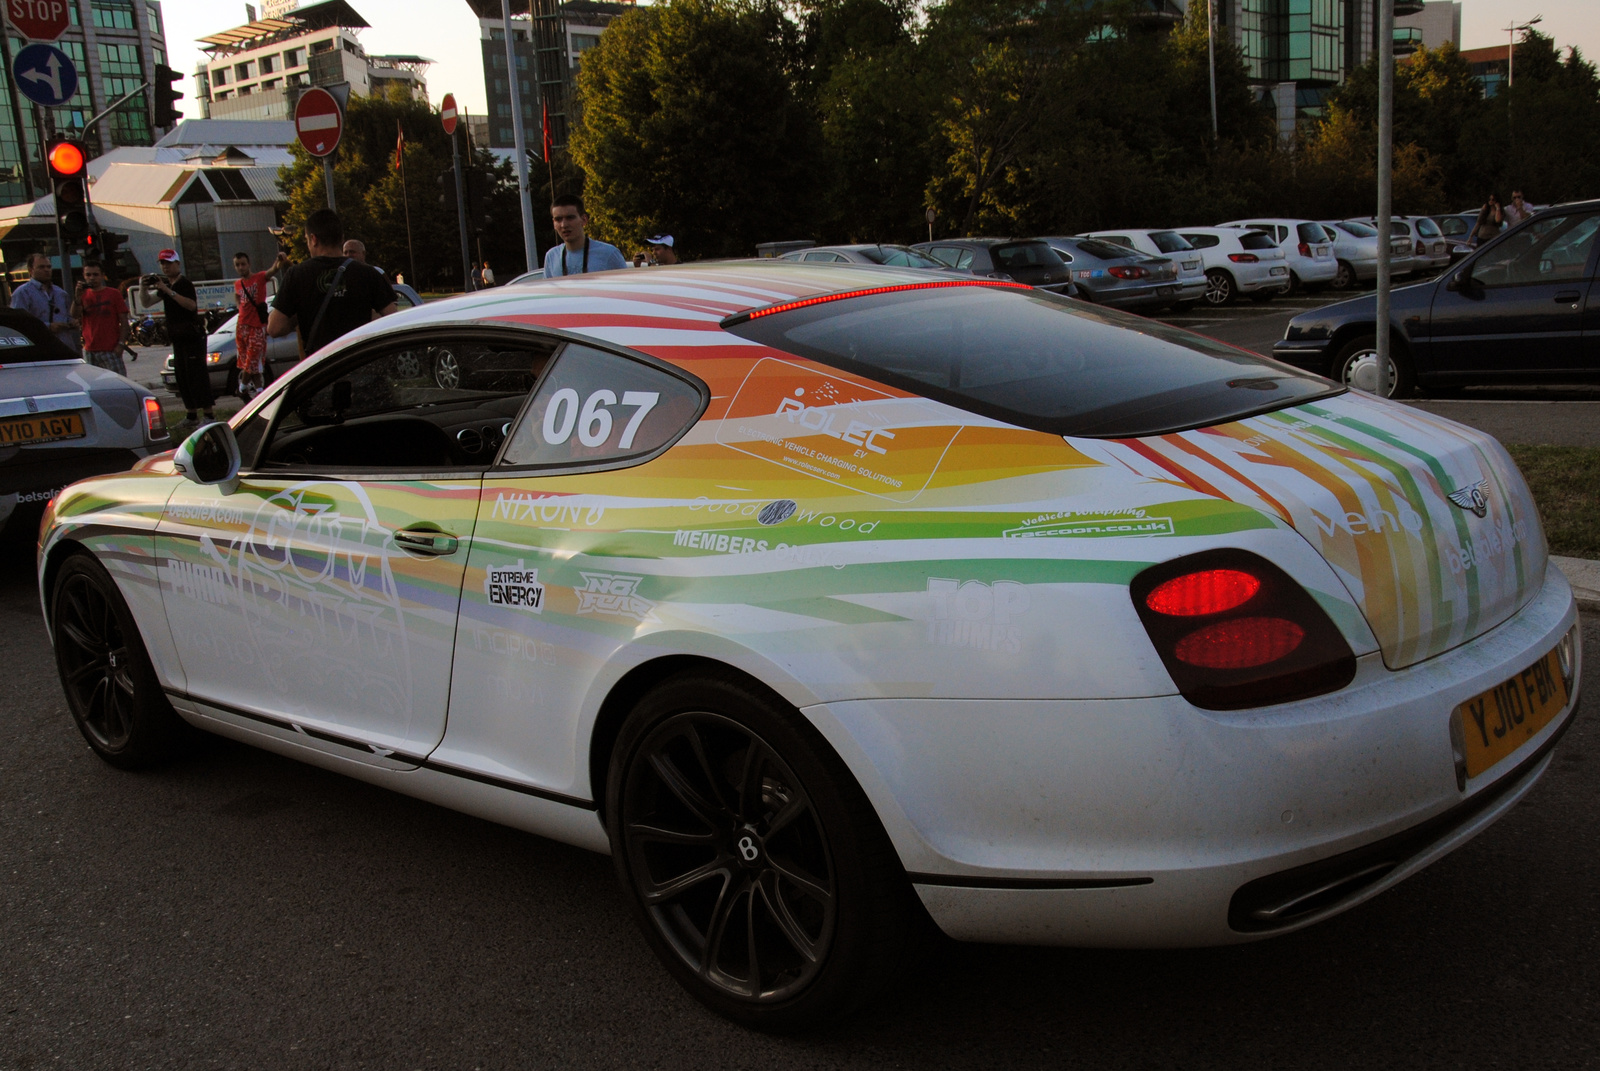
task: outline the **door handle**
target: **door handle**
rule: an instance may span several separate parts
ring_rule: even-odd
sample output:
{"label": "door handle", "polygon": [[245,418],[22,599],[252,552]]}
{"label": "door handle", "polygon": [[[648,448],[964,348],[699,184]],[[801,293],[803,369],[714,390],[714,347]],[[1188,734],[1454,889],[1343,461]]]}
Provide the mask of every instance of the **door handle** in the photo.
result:
{"label": "door handle", "polygon": [[1562,304],[1576,304],[1579,300],[1581,296],[1580,292],[1576,290],[1558,292],[1554,298],[1554,302]]}
{"label": "door handle", "polygon": [[401,529],[394,532],[394,540],[404,550],[426,555],[439,556],[453,554],[459,547],[458,537],[437,531],[416,529]]}

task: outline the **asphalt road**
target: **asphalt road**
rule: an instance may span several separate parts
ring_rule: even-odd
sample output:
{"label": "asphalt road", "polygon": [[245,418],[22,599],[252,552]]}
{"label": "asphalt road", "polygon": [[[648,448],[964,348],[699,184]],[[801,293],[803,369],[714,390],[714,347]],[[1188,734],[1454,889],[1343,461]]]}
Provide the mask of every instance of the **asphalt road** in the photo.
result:
{"label": "asphalt road", "polygon": [[[195,756],[154,772],[122,774],[93,758],[66,715],[38,610],[26,541],[9,540],[0,556],[0,708],[8,742],[0,760],[0,1068],[1087,1068],[1494,1068],[1575,1068],[1600,1064],[1594,1009],[1600,1004],[1600,730],[1592,718],[1572,728],[1544,782],[1511,815],[1456,853],[1377,900],[1309,931],[1250,946],[1179,952],[1080,951],[935,944],[895,998],[856,1021],[809,1037],[775,1038],[745,1032],[705,1013],[663,974],[632,926],[605,859],[424,804],[236,744],[216,740]],[[1600,651],[1600,620],[1586,622],[1588,651]],[[1590,661],[1583,687],[1600,689],[1600,661]]]}
{"label": "asphalt road", "polygon": [[[1415,398],[1407,404],[1486,430],[1504,443],[1600,447],[1600,385],[1469,387],[1453,398]],[[1162,320],[1268,356],[1294,315],[1353,295],[1324,291],[1277,299],[1263,306],[1247,302],[1218,311],[1201,306],[1181,315],[1163,316]]]}

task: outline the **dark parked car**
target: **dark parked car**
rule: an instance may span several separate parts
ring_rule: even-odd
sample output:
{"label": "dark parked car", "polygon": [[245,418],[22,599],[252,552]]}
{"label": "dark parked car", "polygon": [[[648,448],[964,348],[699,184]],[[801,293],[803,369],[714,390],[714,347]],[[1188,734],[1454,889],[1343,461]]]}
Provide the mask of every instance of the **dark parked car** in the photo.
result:
{"label": "dark parked car", "polygon": [[[1444,389],[1471,383],[1592,381],[1600,378],[1600,335],[1584,329],[1586,319],[1600,313],[1600,287],[1595,286],[1600,214],[1600,199],[1548,209],[1481,246],[1453,270],[1434,280],[1393,291],[1390,329],[1394,340],[1391,396],[1403,396],[1416,387]],[[1274,345],[1274,356],[1293,365],[1326,375],[1361,389],[1376,389],[1376,296],[1368,295],[1301,314],[1289,322],[1284,339]]]}
{"label": "dark parked car", "polygon": [[[1129,309],[1158,309],[1173,306],[1186,296],[1179,284],[1177,264],[1171,259],[1154,257],[1100,239],[1058,236],[1043,238],[1069,266],[1079,297],[1109,307]],[[1203,295],[1203,277],[1197,289]]]}
{"label": "dark parked car", "polygon": [[1070,268],[1045,241],[1034,239],[964,238],[917,244],[914,248],[951,267],[983,277],[1012,280],[1059,294],[1074,296]]}

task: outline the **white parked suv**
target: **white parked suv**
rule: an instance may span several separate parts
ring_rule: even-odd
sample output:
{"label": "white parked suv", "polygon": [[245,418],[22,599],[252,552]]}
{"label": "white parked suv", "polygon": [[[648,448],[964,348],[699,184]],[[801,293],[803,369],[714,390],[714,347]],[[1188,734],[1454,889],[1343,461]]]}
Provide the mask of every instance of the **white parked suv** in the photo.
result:
{"label": "white parked suv", "polygon": [[1193,227],[1177,229],[1179,234],[1201,253],[1208,285],[1204,299],[1208,305],[1221,306],[1234,302],[1241,294],[1247,294],[1257,301],[1268,301],[1289,286],[1289,270],[1284,253],[1272,236],[1259,231],[1237,228]]}
{"label": "white parked suv", "polygon": [[1290,272],[1290,289],[1318,288],[1333,282],[1338,273],[1338,265],[1333,248],[1321,224],[1308,220],[1280,218],[1264,218],[1229,222],[1218,225],[1227,228],[1245,228],[1258,230],[1273,236],[1285,256]]}
{"label": "white parked suv", "polygon": [[1172,259],[1178,270],[1179,300],[1172,306],[1177,309],[1185,308],[1202,299],[1208,289],[1203,259],[1190,243],[1175,231],[1168,229],[1125,229],[1114,232],[1098,232],[1078,237],[1091,237],[1126,246],[1148,255]]}

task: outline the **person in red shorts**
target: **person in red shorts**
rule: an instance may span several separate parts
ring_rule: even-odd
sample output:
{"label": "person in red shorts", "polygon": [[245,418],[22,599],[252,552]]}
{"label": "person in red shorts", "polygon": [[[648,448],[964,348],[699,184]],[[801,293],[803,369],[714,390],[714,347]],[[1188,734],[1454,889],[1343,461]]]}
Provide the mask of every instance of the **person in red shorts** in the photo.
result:
{"label": "person in red shorts", "polygon": [[280,252],[269,270],[252,273],[250,258],[245,252],[237,252],[233,258],[234,270],[239,277],[235,284],[238,313],[235,334],[239,396],[247,402],[262,390],[266,348],[265,326],[269,313],[267,303],[267,281],[277,275],[288,263],[287,254]]}
{"label": "person in red shorts", "polygon": [[121,354],[129,332],[128,309],[122,294],[118,289],[107,285],[102,265],[94,260],[83,264],[83,279],[76,285],[71,315],[81,323],[82,339],[86,358],[91,364],[126,376],[126,368]]}

